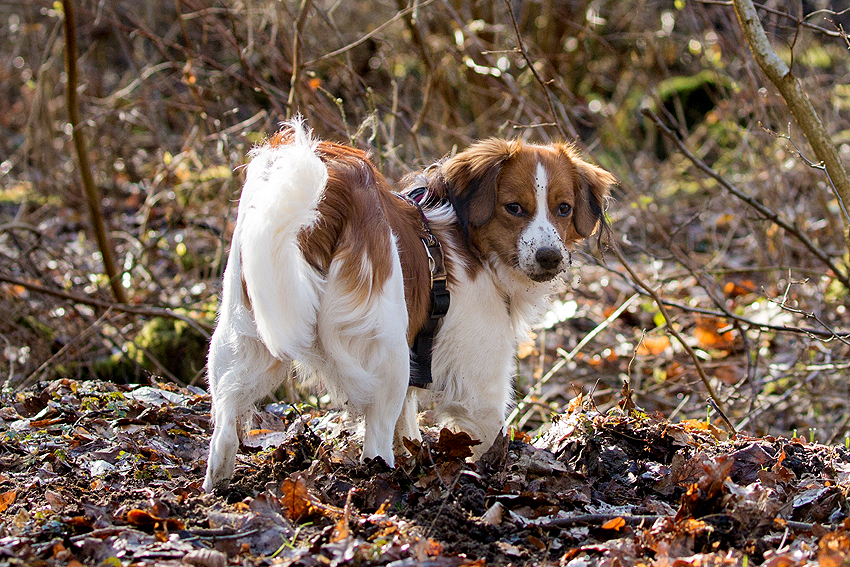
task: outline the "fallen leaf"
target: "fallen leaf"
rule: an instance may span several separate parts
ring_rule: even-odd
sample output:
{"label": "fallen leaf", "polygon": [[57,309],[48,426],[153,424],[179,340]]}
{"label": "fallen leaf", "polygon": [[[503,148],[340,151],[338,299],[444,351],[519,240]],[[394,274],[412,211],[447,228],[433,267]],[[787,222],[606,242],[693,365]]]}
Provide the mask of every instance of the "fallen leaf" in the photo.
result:
{"label": "fallen leaf", "polygon": [[602,529],[618,531],[626,525],[625,519],[621,517],[617,517],[610,520],[602,525]]}
{"label": "fallen leaf", "polygon": [[4,512],[15,500],[17,492],[18,490],[14,489],[0,494],[0,513]]}
{"label": "fallen leaf", "polygon": [[281,486],[281,493],[280,502],[287,518],[292,521],[296,522],[312,513],[314,509],[310,499],[307,487],[303,479],[299,477],[297,480],[285,479]]}
{"label": "fallen leaf", "polygon": [[644,337],[636,350],[637,354],[643,356],[656,355],[660,354],[671,346],[670,340],[667,336],[663,335],[661,336],[656,336]]}
{"label": "fallen leaf", "polygon": [[822,537],[818,545],[818,561],[821,567],[840,567],[846,565],[850,562],[850,539],[845,531],[837,531],[826,534]]}
{"label": "fallen leaf", "polygon": [[184,557],[183,562],[192,565],[199,567],[224,567],[227,563],[227,556],[223,553],[219,551],[211,549],[200,549],[191,551]]}
{"label": "fallen leaf", "polygon": [[496,502],[485,511],[481,518],[483,524],[497,526],[501,524],[504,510],[504,506],[500,502]]}
{"label": "fallen leaf", "polygon": [[441,455],[445,458],[454,459],[465,459],[473,454],[471,447],[482,444],[480,440],[474,439],[467,433],[463,431],[457,432],[453,432],[447,428],[443,428],[440,432],[440,436],[437,442],[431,446],[433,451]]}

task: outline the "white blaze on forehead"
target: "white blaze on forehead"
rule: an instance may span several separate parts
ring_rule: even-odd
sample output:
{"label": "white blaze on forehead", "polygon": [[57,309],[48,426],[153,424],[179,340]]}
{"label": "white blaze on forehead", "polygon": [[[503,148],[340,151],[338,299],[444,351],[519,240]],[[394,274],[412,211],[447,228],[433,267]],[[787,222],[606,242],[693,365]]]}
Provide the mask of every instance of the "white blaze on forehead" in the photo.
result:
{"label": "white blaze on forehead", "polygon": [[542,162],[538,162],[536,168],[534,182],[536,209],[532,219],[520,235],[518,245],[518,252],[520,267],[524,269],[533,271],[537,269],[535,256],[537,251],[542,248],[555,248],[560,250],[566,258],[567,253],[566,248],[556,228],[550,219],[548,201],[549,183],[548,174]]}
{"label": "white blaze on forehead", "polygon": [[541,218],[545,220],[547,215],[548,205],[548,177],[545,169],[542,163],[538,161],[535,177],[535,183],[536,201],[537,207],[534,222],[539,222]]}
{"label": "white blaze on forehead", "polygon": [[553,247],[560,243],[560,238],[555,227],[549,219],[548,192],[549,188],[548,175],[543,163],[538,162],[535,177],[535,186],[536,208],[534,216],[527,228],[523,232],[530,238],[535,240],[537,245],[534,248],[545,247]]}

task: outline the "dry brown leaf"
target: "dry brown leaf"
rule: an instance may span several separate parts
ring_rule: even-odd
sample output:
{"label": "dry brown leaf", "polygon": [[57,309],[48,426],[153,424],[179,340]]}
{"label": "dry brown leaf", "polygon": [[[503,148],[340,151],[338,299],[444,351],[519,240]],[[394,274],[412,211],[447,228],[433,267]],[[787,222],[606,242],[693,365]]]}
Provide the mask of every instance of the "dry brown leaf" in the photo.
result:
{"label": "dry brown leaf", "polygon": [[314,511],[314,507],[311,502],[306,485],[303,479],[299,478],[294,481],[290,479],[285,479],[281,486],[281,495],[280,502],[288,519],[295,522],[310,515]]}
{"label": "dry brown leaf", "polygon": [[447,428],[443,428],[440,432],[440,436],[437,442],[432,446],[432,450],[440,454],[446,458],[455,459],[464,459],[472,455],[472,451],[471,447],[482,444],[480,440],[474,439],[467,433],[463,431],[457,432],[453,432]]}
{"label": "dry brown leaf", "polygon": [[485,511],[485,512],[481,517],[481,522],[487,525],[497,526],[501,524],[504,510],[504,506],[499,502],[497,501]]}
{"label": "dry brown leaf", "polygon": [[223,553],[219,551],[211,549],[201,549],[191,551],[184,557],[183,562],[199,567],[224,567],[227,563],[227,556]]}

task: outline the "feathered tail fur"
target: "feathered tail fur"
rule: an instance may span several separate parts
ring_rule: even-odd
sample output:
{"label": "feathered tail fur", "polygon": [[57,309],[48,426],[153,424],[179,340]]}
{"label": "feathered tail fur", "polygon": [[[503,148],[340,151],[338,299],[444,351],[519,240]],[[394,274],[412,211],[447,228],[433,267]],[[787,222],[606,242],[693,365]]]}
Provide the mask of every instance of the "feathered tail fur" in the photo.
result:
{"label": "feathered tail fur", "polygon": [[299,248],[297,238],[300,231],[316,221],[318,204],[328,180],[327,168],[317,155],[309,131],[299,118],[287,124],[293,135],[290,144],[267,144],[253,151],[238,212],[240,219],[233,245],[240,254],[241,278],[244,282],[259,337],[274,356],[281,360],[290,360],[311,346],[314,338],[321,278],[307,262]]}

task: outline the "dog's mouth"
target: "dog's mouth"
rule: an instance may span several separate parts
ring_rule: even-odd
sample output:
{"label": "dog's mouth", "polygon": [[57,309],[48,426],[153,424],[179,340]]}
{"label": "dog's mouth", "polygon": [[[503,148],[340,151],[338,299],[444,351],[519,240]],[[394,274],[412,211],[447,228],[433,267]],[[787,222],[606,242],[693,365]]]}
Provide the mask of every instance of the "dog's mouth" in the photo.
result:
{"label": "dog's mouth", "polygon": [[537,271],[530,273],[526,273],[527,277],[536,282],[541,283],[550,281],[562,275],[566,270],[565,268],[561,269],[549,270],[541,271]]}

